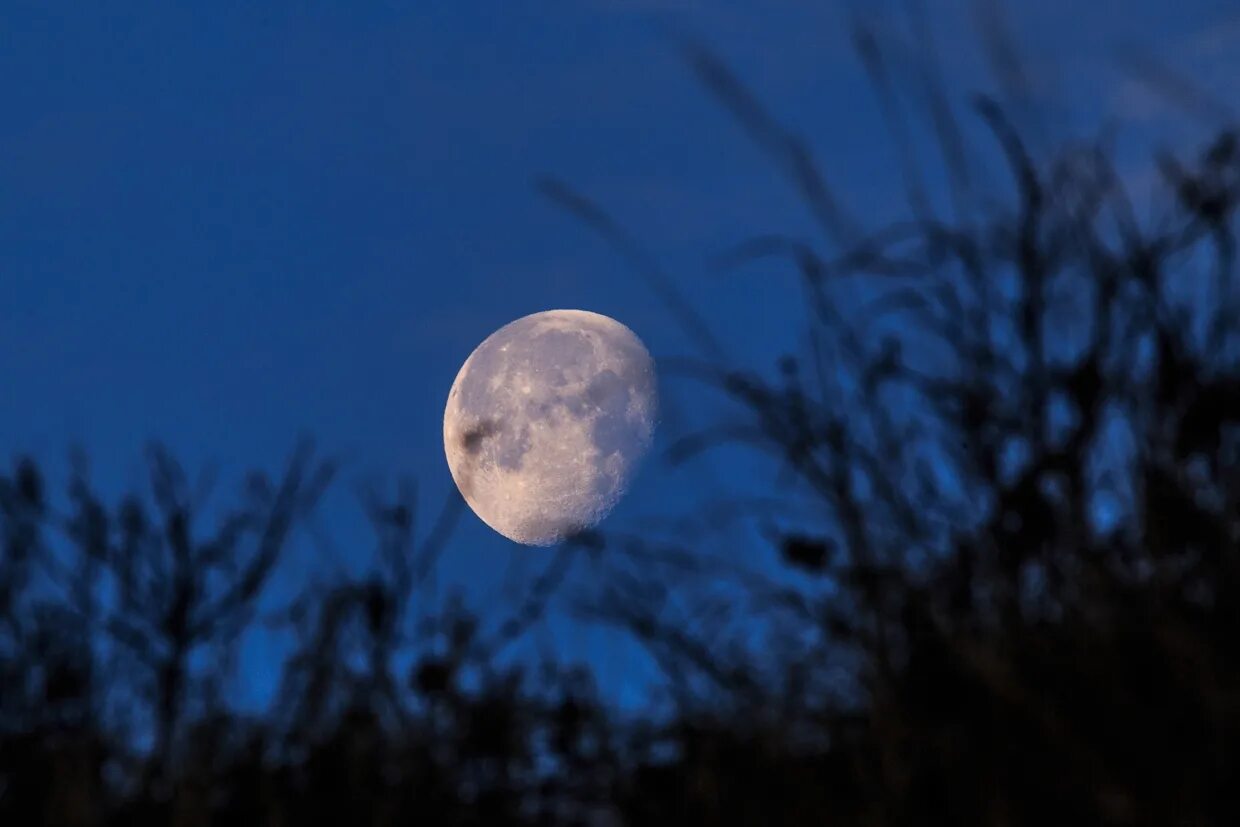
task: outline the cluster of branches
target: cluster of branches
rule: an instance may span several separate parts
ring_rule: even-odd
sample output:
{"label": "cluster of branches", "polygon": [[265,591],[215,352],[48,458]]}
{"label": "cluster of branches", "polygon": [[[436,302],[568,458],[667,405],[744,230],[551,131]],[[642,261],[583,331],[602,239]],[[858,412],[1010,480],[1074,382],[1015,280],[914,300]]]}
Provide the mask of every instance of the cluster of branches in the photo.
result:
{"label": "cluster of branches", "polygon": [[[1001,195],[982,199],[960,127],[928,96],[952,199],[937,212],[910,170],[910,218],[869,233],[848,215],[803,147],[708,53],[690,50],[699,74],[795,183],[823,230],[821,241],[770,235],[740,246],[727,263],[739,267],[791,265],[805,294],[807,351],[764,378],[709,359],[690,373],[734,402],[735,420],[672,445],[673,462],[738,439],[768,453],[783,470],[781,494],[748,512],[772,540],[782,566],[728,565],[646,538],[587,537],[611,568],[578,609],[630,632],[663,670],[676,707],[669,717],[627,720],[600,702],[587,674],[554,666],[500,666],[499,652],[539,618],[577,546],[566,546],[509,620],[490,635],[463,605],[430,614],[419,597],[459,507],[454,498],[420,539],[413,491],[364,500],[379,542],[374,576],[309,589],[281,615],[298,637],[270,711],[247,715],[227,702],[241,632],[262,620],[261,597],[289,536],[329,483],[334,468],[299,449],[280,482],[251,478],[241,505],[200,534],[203,494],[164,452],[151,453],[151,496],[106,505],[75,475],[67,514],[53,509],[35,466],[20,461],[0,483],[0,823],[115,824],[333,823],[534,824],[1228,824],[1240,821],[1240,554],[1240,329],[1233,218],[1240,191],[1240,141],[1226,130],[1193,158],[1160,158],[1166,198],[1156,219],[1142,220],[1127,185],[1099,145],[1075,145],[1045,156],[1030,151],[997,99],[977,100],[976,117],[1011,176]],[[710,336],[650,261],[603,211],[558,183],[545,191],[610,238],[658,285],[694,331]],[[880,52],[861,28],[858,42],[894,123],[901,117]]]}
{"label": "cluster of branches", "polygon": [[[310,584],[274,609],[264,598],[296,527],[311,528],[311,511],[337,471],[302,445],[278,482],[253,473],[243,487],[241,501],[208,522],[209,477],[193,483],[165,450],[153,447],[149,456],[149,496],[132,495],[111,506],[94,493],[80,464],[70,483],[67,509],[56,509],[34,462],[20,459],[0,483],[0,823],[73,825],[349,823],[505,824],[582,823],[602,804],[618,754],[588,674],[553,663],[503,665],[502,651],[540,617],[565,570],[563,563],[549,567],[510,618],[491,631],[455,597],[435,611],[423,593],[462,505],[453,495],[419,539],[416,490],[404,485],[390,498],[366,489],[361,497],[376,533],[376,569],[365,577]],[[262,712],[249,712],[238,649],[246,632],[273,625],[294,633],[294,651],[270,669],[280,675],[275,700]]]}
{"label": "cluster of branches", "polygon": [[[689,57],[705,83],[788,176],[822,230],[822,241],[770,234],[737,246],[724,267],[788,266],[804,291],[806,354],[784,359],[773,379],[712,361],[686,363],[685,371],[735,402],[736,417],[674,444],[670,458],[682,462],[718,444],[746,443],[771,456],[786,484],[774,507],[751,508],[795,578],[773,577],[759,566],[736,571],[721,609],[717,565],[665,600],[667,578],[685,568],[675,555],[610,582],[597,611],[647,641],[683,692],[684,718],[700,724],[681,740],[681,762],[663,769],[666,797],[647,801],[653,814],[685,807],[711,821],[740,813],[751,823],[804,823],[807,818],[862,824],[1224,824],[1240,816],[1234,779],[1240,756],[1240,297],[1236,282],[1234,215],[1240,188],[1240,139],[1224,128],[1194,157],[1159,156],[1160,212],[1147,221],[1100,140],[1035,154],[998,97],[973,102],[978,131],[995,146],[1011,183],[983,197],[964,131],[932,89],[927,114],[948,181],[948,206],[935,210],[914,167],[905,166],[910,217],[869,232],[848,213],[798,139],[778,125],[725,65],[692,46]],[[858,45],[906,159],[913,153],[883,55],[868,28],[857,27]],[[556,190],[560,203],[628,245],[597,207]]]}

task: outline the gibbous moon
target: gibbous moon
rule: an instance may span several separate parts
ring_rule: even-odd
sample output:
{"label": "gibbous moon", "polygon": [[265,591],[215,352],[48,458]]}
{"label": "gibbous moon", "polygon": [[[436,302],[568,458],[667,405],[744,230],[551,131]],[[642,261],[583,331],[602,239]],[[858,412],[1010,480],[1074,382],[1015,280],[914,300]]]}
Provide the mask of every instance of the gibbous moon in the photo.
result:
{"label": "gibbous moon", "polygon": [[580,310],[552,310],[523,317],[499,329],[479,345],[461,367],[449,393],[444,418],[444,445],[451,473],[464,498],[480,519],[505,537],[526,545],[551,545],[602,520],[623,495],[651,442],[658,405],[654,361],[632,330],[607,316]]}

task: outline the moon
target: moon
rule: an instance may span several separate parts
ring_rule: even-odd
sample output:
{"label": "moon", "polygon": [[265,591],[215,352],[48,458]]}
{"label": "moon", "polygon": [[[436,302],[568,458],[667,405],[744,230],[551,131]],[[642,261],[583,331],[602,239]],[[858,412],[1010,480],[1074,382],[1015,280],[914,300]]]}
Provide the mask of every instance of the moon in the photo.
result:
{"label": "moon", "polygon": [[483,522],[502,535],[520,544],[550,546],[602,520],[622,497],[651,442],[657,414],[657,388],[654,362],[642,342],[629,328],[608,316],[581,310],[552,310],[529,315],[507,324],[484,340],[463,364],[449,392],[444,417],[444,447],[451,474],[464,499]]}

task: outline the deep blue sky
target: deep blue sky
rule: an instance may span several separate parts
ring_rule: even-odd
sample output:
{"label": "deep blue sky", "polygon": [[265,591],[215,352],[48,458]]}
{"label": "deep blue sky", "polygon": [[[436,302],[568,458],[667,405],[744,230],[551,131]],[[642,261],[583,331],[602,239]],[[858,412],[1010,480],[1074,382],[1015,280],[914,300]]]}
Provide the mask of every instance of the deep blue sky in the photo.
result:
{"label": "deep blue sky", "polygon": [[[896,215],[900,190],[877,107],[849,45],[844,2],[619,0],[143,3],[9,0],[0,10],[0,458],[30,452],[59,467],[71,442],[89,450],[98,482],[111,492],[140,482],[141,446],[162,439],[192,467],[215,461],[230,481],[251,465],[276,468],[301,432],[350,461],[345,482],[369,473],[415,476],[430,509],[451,484],[440,445],[443,402],[458,365],[485,336],[513,318],[548,308],[584,308],[614,316],[636,330],[657,358],[687,353],[692,347],[660,303],[599,240],[540,199],[529,184],[536,174],[554,173],[608,206],[664,263],[739,361],[761,367],[797,345],[787,320],[797,294],[773,266],[724,279],[707,270],[708,258],[749,233],[812,231],[790,188],[690,75],[667,32],[686,32],[717,48],[783,121],[805,136],[840,192],[866,216]],[[1117,116],[1143,141],[1166,129],[1166,107],[1125,79],[1113,63],[1116,46],[1141,44],[1224,95],[1232,84],[1240,23],[1232,2],[1135,0],[1010,4],[1009,26],[1020,39],[1057,129],[1071,130]],[[675,471],[652,462],[607,527],[633,530],[647,517],[688,511],[697,496],[762,489],[743,460],[728,454],[709,467]],[[545,552],[516,549],[469,515],[452,546],[446,572],[485,594],[512,558],[537,563]],[[927,3],[950,83],[963,94],[988,87],[965,0]],[[343,485],[325,515],[356,572],[368,565],[358,521]],[[703,421],[710,408],[665,376],[666,433]],[[607,660],[613,643],[558,621],[549,633],[565,651]],[[618,653],[613,675],[643,666]]]}

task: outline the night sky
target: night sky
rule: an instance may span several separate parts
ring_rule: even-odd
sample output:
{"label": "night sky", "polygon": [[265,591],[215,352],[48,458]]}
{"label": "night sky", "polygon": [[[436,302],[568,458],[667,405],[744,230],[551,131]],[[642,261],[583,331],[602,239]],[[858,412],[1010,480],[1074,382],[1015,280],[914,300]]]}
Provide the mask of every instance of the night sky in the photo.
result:
{"label": "night sky", "polygon": [[[311,573],[365,572],[370,545],[351,490],[359,480],[414,477],[426,511],[436,509],[452,486],[440,442],[444,400],[459,365],[482,339],[509,320],[548,308],[582,308],[613,316],[637,332],[657,359],[694,353],[694,344],[648,286],[603,241],[537,194],[536,176],[553,174],[605,206],[658,257],[738,365],[765,369],[796,347],[797,289],[789,268],[773,263],[720,274],[711,259],[749,235],[776,232],[813,236],[813,225],[786,181],[694,78],[676,45],[679,35],[698,39],[726,59],[781,121],[806,138],[841,197],[870,220],[901,215],[902,187],[880,110],[850,43],[847,2],[606,0],[500,2],[98,3],[11,0],[0,6],[0,459],[32,453],[63,479],[69,445],[85,447],[101,490],[114,495],[142,481],[142,447],[150,438],[165,441],[190,469],[219,465],[222,500],[248,467],[277,469],[301,433],[348,464],[321,517],[341,557],[299,542],[271,596]],[[1166,105],[1126,77],[1115,56],[1145,48],[1210,89],[1228,89],[1240,43],[1240,19],[1231,0],[1113,0],[1093,3],[1011,3],[1006,26],[1020,44],[1035,82],[1030,107],[1050,129],[1070,134],[1116,120],[1126,125],[1120,156],[1137,165],[1165,133]],[[616,532],[654,531],[704,500],[770,490],[761,464],[731,450],[681,470],[649,461],[632,492],[603,527]],[[467,513],[450,548],[443,573],[481,599],[510,600],[550,551],[515,547]],[[930,2],[932,32],[957,102],[990,86],[968,1]],[[652,667],[607,635],[559,618],[538,634],[565,657],[588,657],[622,693]],[[695,387],[663,372],[664,418],[658,444],[710,421],[717,407]],[[248,643],[245,697],[261,700],[269,690],[278,639],[262,637]],[[717,540],[722,554],[759,555],[743,531]]]}

